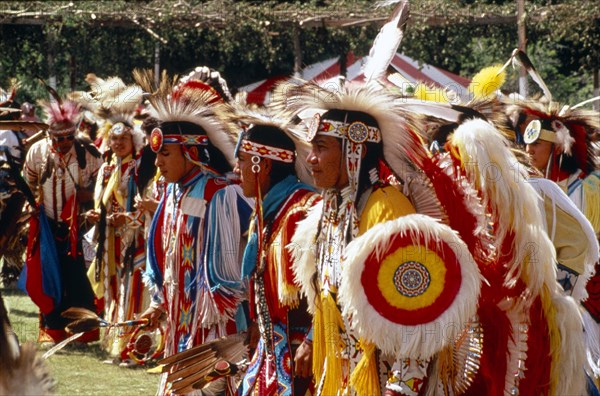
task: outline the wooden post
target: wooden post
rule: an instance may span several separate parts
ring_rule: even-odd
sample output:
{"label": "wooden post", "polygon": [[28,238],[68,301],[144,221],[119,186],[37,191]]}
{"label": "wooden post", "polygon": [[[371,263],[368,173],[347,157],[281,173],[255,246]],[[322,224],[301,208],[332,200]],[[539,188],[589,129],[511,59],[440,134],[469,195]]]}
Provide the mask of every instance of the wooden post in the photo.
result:
{"label": "wooden post", "polygon": [[70,87],[71,91],[75,91],[76,90],[77,78],[77,66],[76,62],[75,57],[72,52],[69,55],[69,69],[70,83]]}
{"label": "wooden post", "polygon": [[155,82],[156,86],[159,86],[160,82],[160,43],[157,39],[157,41],[155,41],[155,45],[154,58],[155,58],[154,71]]}
{"label": "wooden post", "polygon": [[[592,71],[593,75],[593,97],[595,97],[600,96],[600,70],[596,67],[594,67]],[[593,109],[596,111],[600,111],[600,101],[596,100],[593,104]]]}
{"label": "wooden post", "polygon": [[302,78],[305,77],[301,75],[302,69],[302,50],[300,40],[300,27],[296,22],[293,27],[293,33],[292,31],[293,39],[294,63],[294,77],[298,78],[300,77]]}
{"label": "wooden post", "polygon": [[[58,34],[58,31],[56,27],[52,25],[46,25],[45,34],[46,38],[48,74],[48,85],[56,89],[57,85],[56,71],[55,64],[55,51]],[[52,100],[52,97],[49,98]]]}
{"label": "wooden post", "polygon": [[[517,0],[517,13],[518,35],[518,48],[526,53],[527,40],[526,39],[526,18],[524,0]],[[525,68],[521,66],[519,70],[519,93],[521,96],[526,98],[528,96],[527,75]]]}

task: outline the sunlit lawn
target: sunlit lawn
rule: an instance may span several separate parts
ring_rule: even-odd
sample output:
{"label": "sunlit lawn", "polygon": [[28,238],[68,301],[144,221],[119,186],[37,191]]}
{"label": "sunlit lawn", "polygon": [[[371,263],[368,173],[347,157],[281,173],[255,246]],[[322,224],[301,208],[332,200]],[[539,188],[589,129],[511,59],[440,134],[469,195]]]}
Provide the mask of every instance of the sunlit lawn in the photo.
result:
{"label": "sunlit lawn", "polygon": [[[83,349],[77,349],[69,346],[48,358],[47,362],[50,368],[52,376],[57,382],[56,395],[154,395],[156,392],[159,376],[155,374],[150,374],[146,372],[147,367],[129,368],[121,368],[117,366],[101,363],[109,357],[100,347],[99,341],[89,345]],[[28,341],[36,342],[38,334],[38,310],[29,297],[18,290],[2,289],[2,294],[9,310],[9,314],[12,325],[21,343]],[[51,347],[50,343],[38,344],[41,354]]]}

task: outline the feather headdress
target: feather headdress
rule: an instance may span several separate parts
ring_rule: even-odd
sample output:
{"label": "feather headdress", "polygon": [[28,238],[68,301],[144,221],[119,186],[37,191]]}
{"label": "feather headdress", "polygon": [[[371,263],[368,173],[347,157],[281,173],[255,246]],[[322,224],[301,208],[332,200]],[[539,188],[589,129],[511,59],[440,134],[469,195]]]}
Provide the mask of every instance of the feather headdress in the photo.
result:
{"label": "feather headdress", "polygon": [[545,103],[541,101],[531,100],[513,101],[508,107],[508,112],[526,115],[531,119],[541,120],[542,126],[547,125],[544,129],[555,134],[554,141],[561,154],[571,155],[575,160],[579,169],[588,174],[599,168],[597,157],[594,152],[593,143],[596,139],[595,135],[600,127],[600,112],[579,108],[564,106],[556,102]]}
{"label": "feather headdress", "polygon": [[80,114],[80,108],[78,104],[69,100],[65,100],[60,103],[56,101],[49,102],[47,101],[41,101],[40,104],[46,115],[46,122],[49,126],[48,131],[54,135],[69,134],[74,133],[78,125]]}
{"label": "feather headdress", "polygon": [[149,71],[134,70],[134,77],[137,83],[141,86],[142,90],[148,94],[147,99],[152,106],[151,115],[161,122],[187,122],[197,125],[205,131],[209,140],[225,157],[230,165],[234,167],[235,161],[234,154],[235,144],[223,119],[218,118],[219,107],[223,105],[213,91],[183,85],[177,86],[177,76],[170,78],[164,71],[159,85],[155,87],[153,73]]}
{"label": "feather headdress", "polygon": [[380,129],[385,161],[399,177],[403,174],[405,169],[413,169],[407,153],[417,153],[422,151],[422,139],[414,131],[408,117],[403,116],[406,112],[401,101],[390,92],[369,86],[351,87],[345,87],[339,90],[331,91],[309,82],[297,82],[297,84],[285,83],[279,86],[276,93],[276,108],[284,107],[301,118],[305,119],[314,114],[322,114],[331,110],[342,110],[366,113],[375,119]]}
{"label": "feather headdress", "polygon": [[253,108],[238,102],[228,106],[220,116],[226,120],[231,129],[230,132],[236,140],[240,137],[243,129],[249,129],[256,126],[268,126],[276,128],[280,130],[295,143],[295,164],[296,174],[299,179],[305,183],[310,184],[311,179],[305,159],[310,149],[304,138],[305,134],[305,125],[301,123],[295,125],[292,121],[293,117],[288,111],[278,111],[272,108],[260,107]]}

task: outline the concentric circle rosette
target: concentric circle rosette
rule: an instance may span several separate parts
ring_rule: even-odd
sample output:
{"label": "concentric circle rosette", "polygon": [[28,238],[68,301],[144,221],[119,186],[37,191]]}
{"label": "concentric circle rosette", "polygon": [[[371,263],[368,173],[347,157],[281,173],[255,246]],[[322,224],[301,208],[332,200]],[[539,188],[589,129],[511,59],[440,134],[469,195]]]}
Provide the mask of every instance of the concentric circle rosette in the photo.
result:
{"label": "concentric circle rosette", "polygon": [[159,128],[154,128],[151,133],[150,140],[150,147],[153,152],[157,153],[161,151],[163,144],[163,134],[161,129]]}
{"label": "concentric circle rosette", "polygon": [[476,311],[481,282],[480,272],[467,247],[452,229],[428,216],[416,214],[379,224],[351,242],[346,250],[339,296],[344,314],[350,315],[355,329],[362,338],[376,345],[385,352],[404,357],[429,358],[449,343],[453,341]]}

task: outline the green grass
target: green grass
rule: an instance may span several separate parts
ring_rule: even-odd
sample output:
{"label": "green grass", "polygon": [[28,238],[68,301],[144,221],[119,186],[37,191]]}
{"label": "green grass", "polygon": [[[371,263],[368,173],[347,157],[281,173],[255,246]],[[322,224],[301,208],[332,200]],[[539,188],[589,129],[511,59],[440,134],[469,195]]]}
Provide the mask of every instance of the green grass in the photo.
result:
{"label": "green grass", "polygon": [[[125,368],[101,363],[109,357],[102,349],[98,341],[80,349],[73,348],[68,346],[50,357],[46,361],[50,369],[52,377],[56,380],[57,384],[55,391],[57,395],[152,395],[156,394],[159,378],[158,374],[150,374],[146,372],[147,367]],[[8,309],[11,323],[21,343],[28,341],[37,342],[38,330],[38,310],[28,296],[17,290],[9,289],[2,289],[2,294]],[[51,343],[37,344],[41,353],[50,348]]]}

